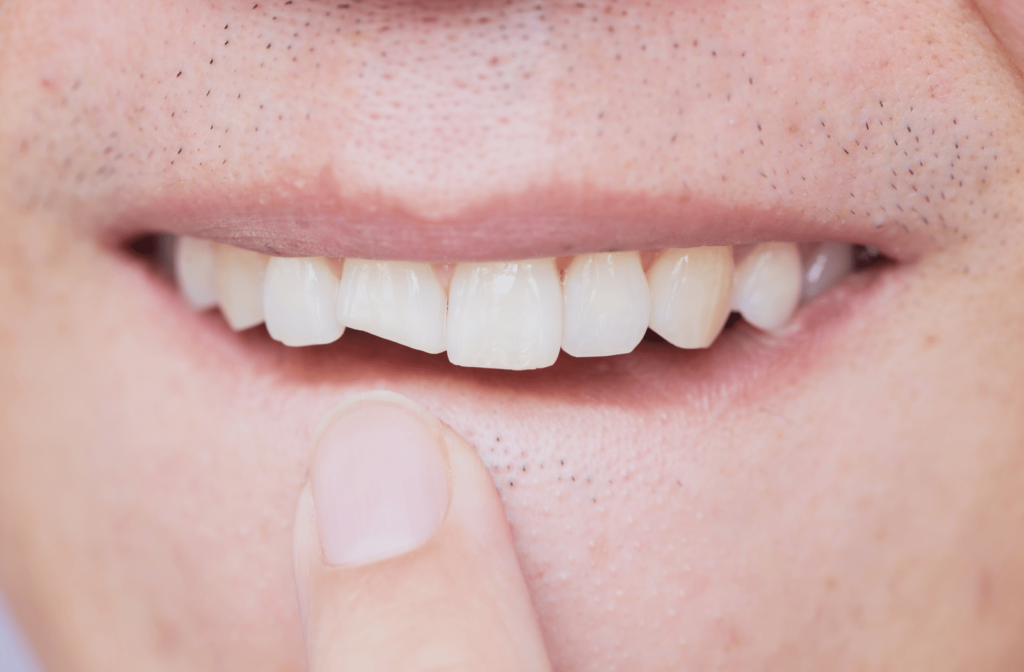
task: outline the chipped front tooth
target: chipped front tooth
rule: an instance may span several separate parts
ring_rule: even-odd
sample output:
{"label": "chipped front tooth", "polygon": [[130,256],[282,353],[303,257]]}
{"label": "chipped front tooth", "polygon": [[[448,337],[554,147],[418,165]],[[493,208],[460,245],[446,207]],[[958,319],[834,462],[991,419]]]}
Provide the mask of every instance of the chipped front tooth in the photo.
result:
{"label": "chipped front tooth", "polygon": [[267,329],[271,337],[288,346],[298,347],[331,343],[341,337],[345,329],[336,317],[336,303],[340,281],[323,257],[303,258],[286,258],[276,257],[270,259],[266,272],[263,301]]}
{"label": "chipped front tooth", "polygon": [[177,285],[187,303],[196,310],[204,310],[217,305],[216,272],[216,245],[211,241],[182,236],[175,240],[174,267]]}
{"label": "chipped front tooth", "polygon": [[349,258],[345,261],[337,302],[337,317],[345,325],[415,349],[435,354],[446,350],[445,329],[447,297],[429,264],[424,263],[375,261]]}
{"label": "chipped front tooth", "polygon": [[838,242],[827,242],[819,244],[804,264],[802,293],[801,301],[806,301],[820,294],[853,271],[853,250],[851,244]]}
{"label": "chipped front tooth", "polygon": [[693,349],[710,347],[724,326],[730,311],[733,270],[733,253],[731,247],[699,247],[701,248],[667,249],[655,261],[647,273],[651,294],[651,309],[650,328],[676,347]]}
{"label": "chipped front tooth", "polygon": [[642,339],[647,328],[650,314],[650,292],[638,252],[625,252],[587,255],[580,255],[574,258],[566,270],[564,284],[564,328],[562,338],[562,350],[575,357],[609,356],[631,352]]}
{"label": "chipped front tooth", "polygon": [[447,348],[449,360],[454,364],[473,367],[521,370],[550,366],[556,361],[562,339],[563,301],[561,285],[554,258],[511,262],[483,263],[459,263],[450,284],[447,330]]}
{"label": "chipped front tooth", "polygon": [[269,257],[258,253],[226,245],[219,245],[217,249],[216,270],[217,295],[221,310],[232,329],[239,331],[258,325],[264,320],[263,282]]}
{"label": "chipped front tooth", "polygon": [[734,280],[733,306],[747,322],[763,330],[770,331],[778,329],[787,322],[797,307],[800,298],[803,272],[798,248],[794,243],[758,243],[736,268]]}

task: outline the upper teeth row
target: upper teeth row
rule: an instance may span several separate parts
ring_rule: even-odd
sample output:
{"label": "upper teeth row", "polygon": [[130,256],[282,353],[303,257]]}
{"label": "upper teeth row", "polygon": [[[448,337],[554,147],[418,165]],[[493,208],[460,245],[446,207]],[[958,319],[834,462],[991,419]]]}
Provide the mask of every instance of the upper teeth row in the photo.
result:
{"label": "upper teeth row", "polygon": [[289,346],[324,344],[337,340],[348,326],[430,353],[447,352],[451,363],[464,366],[521,370],[552,366],[561,349],[578,358],[628,353],[639,343],[648,327],[679,348],[706,348],[717,338],[731,310],[737,310],[748,322],[764,330],[776,330],[788,321],[802,298],[813,296],[852,270],[851,246],[835,242],[821,245],[804,266],[795,243],[766,243],[755,246],[737,265],[730,246],[662,250],[645,272],[638,252],[605,253],[575,256],[561,274],[554,258],[519,261],[457,264],[447,293],[428,263],[344,259],[270,257],[243,249],[182,236],[176,240],[175,270],[179,286],[188,303],[200,310],[218,305],[232,328],[239,331],[265,322],[271,337]]}

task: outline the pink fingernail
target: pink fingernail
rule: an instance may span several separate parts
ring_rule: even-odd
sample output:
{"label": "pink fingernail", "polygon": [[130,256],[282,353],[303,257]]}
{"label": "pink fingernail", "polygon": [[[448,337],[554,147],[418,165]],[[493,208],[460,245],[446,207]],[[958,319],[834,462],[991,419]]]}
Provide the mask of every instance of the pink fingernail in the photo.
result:
{"label": "pink fingernail", "polygon": [[448,474],[440,423],[406,398],[390,392],[374,392],[351,400],[332,410],[319,434],[311,471],[311,482],[319,534],[326,563],[331,565],[362,564],[395,556],[420,546],[434,535],[446,514],[449,500]]}

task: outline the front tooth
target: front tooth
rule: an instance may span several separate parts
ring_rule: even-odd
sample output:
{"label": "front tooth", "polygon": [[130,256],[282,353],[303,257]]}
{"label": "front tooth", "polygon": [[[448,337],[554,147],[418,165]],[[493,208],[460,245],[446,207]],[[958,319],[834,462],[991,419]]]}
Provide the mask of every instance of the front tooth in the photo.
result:
{"label": "front tooth", "polygon": [[450,284],[447,335],[448,358],[452,363],[463,366],[520,370],[551,366],[557,359],[562,338],[563,301],[561,285],[554,258],[511,262],[483,263],[459,263]]}
{"label": "front tooth", "polygon": [[562,350],[575,357],[609,356],[631,352],[645,335],[650,315],[650,292],[638,252],[582,255],[575,257],[566,270],[564,285],[564,329],[562,339]]}
{"label": "front tooth", "polygon": [[204,310],[217,305],[216,274],[216,247],[212,241],[182,236],[175,240],[174,267],[177,285],[187,303],[197,310]]}
{"label": "front tooth", "polygon": [[323,257],[303,258],[288,258],[276,257],[271,259],[267,267],[263,298],[267,330],[271,337],[288,346],[297,347],[330,343],[341,337],[344,328],[337,318],[336,309],[339,280]]}
{"label": "front tooth", "polygon": [[386,262],[347,258],[344,265],[337,302],[337,317],[345,326],[367,332],[412,348],[434,354],[445,351],[445,324],[447,297],[429,264],[406,262]]}
{"label": "front tooth", "polygon": [[788,321],[798,304],[801,295],[802,275],[802,266],[798,249],[794,243],[759,243],[737,267],[734,280],[735,288],[733,306],[747,322],[763,330],[770,331],[778,329]]}
{"label": "front tooth", "polygon": [[221,244],[217,251],[217,265],[216,276],[217,294],[221,310],[232,329],[239,331],[258,325],[264,320],[263,284],[268,257],[258,253]]}
{"label": "front tooth", "polygon": [[731,247],[699,247],[701,248],[667,249],[654,262],[647,274],[651,292],[651,311],[650,328],[676,347],[693,349],[710,347],[722,329],[730,313],[733,254]]}
{"label": "front tooth", "polygon": [[818,295],[852,272],[854,263],[852,244],[837,242],[826,242],[819,245],[809,257],[804,269],[801,301],[806,301]]}

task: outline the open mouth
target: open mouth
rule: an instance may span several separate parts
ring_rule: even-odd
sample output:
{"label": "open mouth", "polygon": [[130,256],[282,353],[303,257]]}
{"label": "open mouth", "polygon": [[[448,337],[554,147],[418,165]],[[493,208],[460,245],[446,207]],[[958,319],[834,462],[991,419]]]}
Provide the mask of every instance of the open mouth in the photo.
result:
{"label": "open mouth", "polygon": [[739,247],[721,246],[593,254],[516,261],[444,264],[317,257],[274,257],[232,246],[181,235],[171,240],[174,274],[183,299],[197,311],[217,307],[232,330],[241,331],[264,325],[271,338],[289,347],[333,344],[350,328],[429,354],[446,353],[452,365],[511,370],[544,368],[553,365],[562,351],[576,358],[616,356],[633,352],[649,330],[679,349],[711,348],[733,315],[767,334],[784,331],[801,304],[812,300],[857,270],[876,263],[880,256],[874,248],[838,242],[803,244],[775,242]]}
{"label": "open mouth", "polygon": [[[554,378],[531,379],[507,373],[500,384],[523,393],[562,391],[575,397],[571,381],[615,370],[617,382],[658,380],[691,392],[745,388],[774,366],[791,366],[795,358],[811,361],[809,342],[817,342],[858,310],[858,300],[870,297],[888,271],[900,267],[872,246],[845,242],[780,242],[588,254],[505,261],[431,263],[318,256],[276,256],[183,233],[133,237],[131,246],[161,269],[153,277],[170,278],[177,288],[178,309],[203,317],[201,329],[244,332],[242,341],[275,362],[298,361],[322,381],[360,361],[368,370],[426,370],[446,378],[471,373],[463,367],[515,371],[552,368]],[[630,396],[621,384],[589,393],[614,397]]]}

